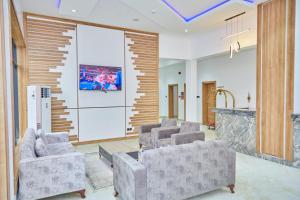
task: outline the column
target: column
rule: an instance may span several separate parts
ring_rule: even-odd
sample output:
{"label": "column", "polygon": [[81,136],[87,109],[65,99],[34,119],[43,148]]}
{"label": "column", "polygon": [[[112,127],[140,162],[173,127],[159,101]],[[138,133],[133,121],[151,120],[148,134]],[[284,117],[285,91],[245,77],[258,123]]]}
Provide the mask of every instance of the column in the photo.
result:
{"label": "column", "polygon": [[197,121],[197,112],[198,110],[197,103],[197,61],[196,59],[192,60],[187,60],[186,63],[186,121],[198,122]]}

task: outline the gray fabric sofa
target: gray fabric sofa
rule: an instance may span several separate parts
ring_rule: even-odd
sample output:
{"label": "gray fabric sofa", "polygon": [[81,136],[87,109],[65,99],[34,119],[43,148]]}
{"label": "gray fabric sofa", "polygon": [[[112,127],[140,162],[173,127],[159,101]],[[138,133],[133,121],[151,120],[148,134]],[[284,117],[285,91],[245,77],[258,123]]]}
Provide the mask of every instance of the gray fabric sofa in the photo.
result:
{"label": "gray fabric sofa", "polygon": [[155,148],[164,146],[189,143],[194,141],[195,140],[200,140],[204,141],[205,139],[205,133],[200,131],[200,124],[196,122],[182,122],[180,127],[173,127],[157,128],[153,128],[151,132],[153,139],[153,144]]}
{"label": "gray fabric sofa", "polygon": [[149,148],[149,147],[153,147],[153,138],[151,134],[151,130],[154,128],[158,128],[156,129],[167,127],[172,127],[177,125],[177,120],[175,119],[163,119],[161,123],[153,124],[142,125],[140,128],[139,137],[139,144],[141,148],[143,146]]}
{"label": "gray fabric sofa", "polygon": [[234,190],[235,178],[236,155],[235,152],[229,149],[225,142],[221,141],[196,141],[189,144],[177,145],[153,149],[141,152],[138,162],[125,153],[119,153],[113,154],[114,175],[113,184],[117,195],[123,200],[180,200],[185,199],[218,189],[224,186],[228,186],[233,194]]}
{"label": "gray fabric sofa", "polygon": [[36,153],[36,146],[37,137],[35,131],[32,129],[27,129],[20,148],[19,179],[19,183],[18,200],[31,200],[43,198],[71,192],[80,192],[81,197],[85,198],[85,158],[84,154],[76,152],[73,147],[69,142],[67,133],[51,134],[45,134],[44,138],[47,142],[47,156],[38,157]]}

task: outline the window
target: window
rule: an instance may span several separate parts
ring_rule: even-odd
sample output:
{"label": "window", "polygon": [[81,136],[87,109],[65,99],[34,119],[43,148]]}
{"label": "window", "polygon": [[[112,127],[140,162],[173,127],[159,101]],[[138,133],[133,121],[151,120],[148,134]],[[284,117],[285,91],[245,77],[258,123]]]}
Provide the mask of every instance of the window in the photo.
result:
{"label": "window", "polygon": [[15,146],[16,144],[17,146],[20,135],[19,131],[19,106],[18,101],[19,103],[18,86],[18,68],[17,51],[17,47],[14,41],[12,41],[12,55],[13,61],[12,59],[13,65],[13,84],[14,102],[14,121],[15,139]]}

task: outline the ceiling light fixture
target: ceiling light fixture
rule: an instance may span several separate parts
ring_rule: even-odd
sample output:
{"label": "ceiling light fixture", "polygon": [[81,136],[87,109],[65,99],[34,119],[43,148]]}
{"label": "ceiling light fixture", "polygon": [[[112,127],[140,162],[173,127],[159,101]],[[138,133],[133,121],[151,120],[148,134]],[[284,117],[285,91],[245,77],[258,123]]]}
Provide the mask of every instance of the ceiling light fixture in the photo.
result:
{"label": "ceiling light fixture", "polygon": [[133,20],[134,22],[138,22],[140,20],[138,18],[134,18]]}
{"label": "ceiling light fixture", "polygon": [[[170,0],[160,0],[168,7],[178,16],[182,19],[184,20],[184,22],[188,23],[192,21],[209,12],[227,3],[234,0],[224,0],[219,3],[212,6],[206,9],[201,11],[193,16],[187,17],[180,13],[178,9],[173,6],[169,1]],[[248,3],[255,3],[255,0],[241,0]]]}
{"label": "ceiling light fixture", "polygon": [[76,13],[78,11],[75,9],[70,10],[74,13]]}
{"label": "ceiling light fixture", "polygon": [[189,30],[187,29],[186,29],[184,30],[186,34]]}
{"label": "ceiling light fixture", "polygon": [[157,11],[154,9],[150,12],[153,14],[156,14]]}

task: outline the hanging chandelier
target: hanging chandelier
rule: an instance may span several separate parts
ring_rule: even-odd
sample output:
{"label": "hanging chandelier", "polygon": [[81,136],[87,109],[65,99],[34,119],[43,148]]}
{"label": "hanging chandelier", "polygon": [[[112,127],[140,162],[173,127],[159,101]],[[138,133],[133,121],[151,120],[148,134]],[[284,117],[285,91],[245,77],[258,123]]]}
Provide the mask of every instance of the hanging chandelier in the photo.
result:
{"label": "hanging chandelier", "polygon": [[234,54],[239,52],[241,48],[241,45],[239,40],[239,36],[244,33],[248,32],[251,30],[249,28],[245,29],[243,23],[243,15],[247,13],[246,12],[242,12],[242,13],[235,15],[229,18],[225,19],[226,27],[226,32],[224,38],[223,36],[223,40],[225,40],[226,45],[228,45],[229,46],[230,58],[234,58],[233,57]]}

